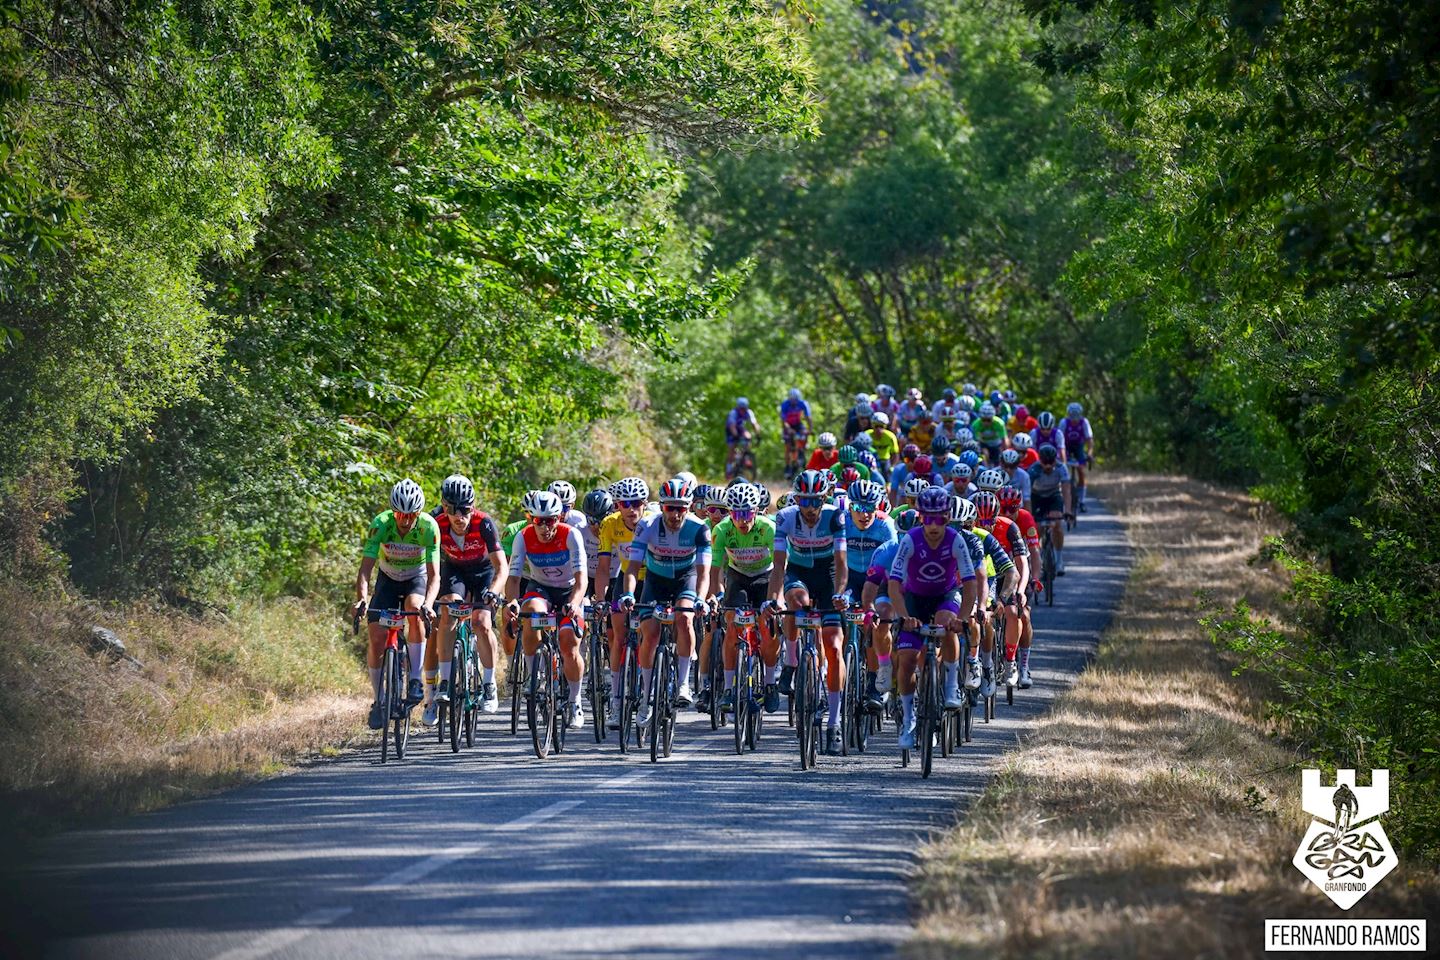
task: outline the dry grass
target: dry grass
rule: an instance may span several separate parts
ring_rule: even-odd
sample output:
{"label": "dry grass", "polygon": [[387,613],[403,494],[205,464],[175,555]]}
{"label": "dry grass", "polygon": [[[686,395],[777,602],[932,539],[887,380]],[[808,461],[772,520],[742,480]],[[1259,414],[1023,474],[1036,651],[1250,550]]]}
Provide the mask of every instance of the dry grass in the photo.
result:
{"label": "dry grass", "polygon": [[[1125,522],[1137,561],[1115,622],[1102,640],[1096,664],[1084,673],[955,830],[923,850],[915,891],[920,907],[917,933],[904,950],[910,958],[1236,957],[1263,954],[1263,918],[1340,915],[1289,863],[1309,819],[1299,808],[1299,768],[1306,765],[1263,720],[1264,689],[1255,681],[1232,677],[1197,624],[1199,589],[1226,605],[1241,596],[1274,617],[1285,583],[1279,573],[1248,562],[1276,521],[1247,497],[1176,477],[1105,473],[1093,488]],[[1424,917],[1440,911],[1440,883],[1433,872],[1404,863],[1348,916]]]}
{"label": "dry grass", "polygon": [[[5,623],[0,673],[0,746],[7,761],[0,768],[0,791],[12,815],[5,822],[17,837],[101,816],[136,812],[274,772],[297,759],[349,741],[361,733],[365,695],[357,648],[333,613],[287,602],[241,609],[232,617],[189,618],[155,605],[110,609],[64,599],[39,601],[10,585],[0,585],[0,622]],[[89,628],[94,623],[115,630],[141,665],[137,667],[90,649]]]}

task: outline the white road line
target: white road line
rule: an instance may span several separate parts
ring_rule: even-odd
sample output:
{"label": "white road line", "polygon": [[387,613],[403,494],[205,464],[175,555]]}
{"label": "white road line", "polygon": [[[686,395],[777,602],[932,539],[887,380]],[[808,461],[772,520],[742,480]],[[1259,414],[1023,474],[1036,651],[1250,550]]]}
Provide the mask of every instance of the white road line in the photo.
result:
{"label": "white road line", "polygon": [[212,960],[260,960],[293,945],[308,936],[315,930],[335,922],[354,911],[350,906],[313,910],[299,918],[290,926],[268,932],[241,946],[216,955]]}

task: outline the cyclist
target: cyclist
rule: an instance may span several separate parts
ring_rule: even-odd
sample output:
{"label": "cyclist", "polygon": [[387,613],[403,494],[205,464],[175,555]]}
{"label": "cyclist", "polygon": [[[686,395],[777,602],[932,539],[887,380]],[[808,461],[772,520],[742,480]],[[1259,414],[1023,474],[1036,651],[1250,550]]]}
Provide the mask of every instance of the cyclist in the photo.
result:
{"label": "cyclist", "polygon": [[[829,477],[817,471],[804,471],[794,482],[796,504],[778,514],[769,592],[771,603],[781,609],[809,606],[822,613],[821,654],[825,661],[829,706],[826,747],[828,753],[840,749],[837,725],[844,681],[840,647],[840,617],[836,606],[843,608],[848,577],[846,527],[843,511],[825,501],[832,491]],[[780,680],[779,693],[790,694],[799,652],[793,618],[787,618],[783,627],[788,645],[787,661]]]}
{"label": "cyclist", "polygon": [[782,436],[785,444],[785,474],[787,478],[792,477],[798,471],[803,460],[807,438],[813,430],[810,407],[798,388],[791,388],[785,401],[780,404],[779,409]]}
{"label": "cyclist", "polygon": [[1089,420],[1084,417],[1082,405],[1074,401],[1067,406],[1067,414],[1057,428],[1064,440],[1066,464],[1074,471],[1074,503],[1077,512],[1085,512],[1085,496],[1088,467],[1093,457],[1093,433]]}
{"label": "cyclist", "polygon": [[[428,726],[436,723],[439,703],[449,703],[453,647],[450,641],[451,619],[447,603],[467,601],[478,604],[494,585],[503,584],[509,575],[507,559],[499,544],[499,528],[492,517],[475,508],[475,489],[468,478],[455,473],[441,484],[441,505],[432,515],[436,518],[440,551],[440,628],[437,638],[426,651],[424,671],[427,686],[433,683],[438,669],[439,685],[432,698],[427,698],[422,723]],[[483,672],[482,711],[493,714],[499,707],[493,678],[497,648],[490,611],[476,607],[471,614],[471,626]]]}
{"label": "cyclist", "polygon": [[[611,494],[617,509],[600,523],[598,533],[599,557],[597,576],[609,585],[611,633],[609,641],[612,677],[622,677],[628,627],[627,616],[622,609],[620,597],[623,592],[619,578],[631,552],[631,544],[639,525],[645,517],[648,506],[649,489],[642,477],[624,477],[611,486]],[[612,680],[611,694],[610,729],[620,729],[621,685]],[[638,578],[643,581],[645,573],[643,566],[638,570]]]}
{"label": "cyclist", "polygon": [[870,648],[867,658],[867,706],[873,709],[882,709],[891,687],[893,640],[889,620],[893,619],[887,586],[890,568],[901,537],[916,525],[919,514],[912,508],[894,518],[898,537],[881,545],[872,554],[861,596],[861,607],[874,613]]}
{"label": "cyclist", "polygon": [[[733,709],[739,633],[734,621],[734,608],[744,605],[758,611],[767,600],[775,546],[775,521],[760,513],[762,501],[761,490],[755,486],[738,485],[727,490],[726,497],[731,516],[716,527],[714,533],[714,552],[719,558],[711,570],[711,595],[724,597],[726,627],[723,651],[724,686],[723,709]],[[779,640],[770,633],[765,617],[758,622],[761,644],[758,654],[765,666],[764,709],[771,714],[779,710],[779,698],[776,682],[779,665]]]}
{"label": "cyclist", "polygon": [[[847,444],[840,447],[838,453],[838,462],[830,468],[829,473],[834,477],[834,483],[839,483],[843,481],[846,471],[852,469],[856,471],[857,475],[856,479],[869,480],[871,476],[870,469],[860,461],[859,451],[851,444]],[[841,490],[846,489],[842,485]]]}
{"label": "cyclist", "polygon": [[903,516],[916,510],[919,495],[932,484],[924,477],[912,477],[907,479],[901,492],[902,497],[894,512],[894,516],[898,523]]}
{"label": "cyclist", "polygon": [[1022,404],[1015,407],[1014,415],[1007,421],[1007,428],[1011,434],[1027,433],[1038,425],[1037,420],[1031,416],[1026,406]]}
{"label": "cyclist", "polygon": [[984,574],[978,587],[977,606],[971,614],[967,661],[966,689],[978,689],[981,696],[988,697],[995,693],[995,675],[993,661],[994,638],[992,626],[985,614],[1000,597],[1010,598],[1018,581],[1014,562],[998,539],[986,529],[977,525],[978,517],[977,501],[988,494],[982,492],[970,501],[952,501],[951,522],[961,529],[976,565],[977,572],[983,570]]}
{"label": "cyclist", "polygon": [[[1030,582],[1036,593],[1040,592],[1039,569],[1040,543],[1039,532],[1031,513],[1023,507],[1020,491],[1016,487],[1008,486],[1001,489],[999,496],[1002,514],[1012,520],[1020,530],[1032,561],[1029,565]],[[1018,657],[1020,689],[1029,689],[1032,683],[1029,667],[1030,652],[1033,640],[1033,627],[1028,597],[1020,610],[1021,630]]]}
{"label": "cyclist", "polygon": [[[693,697],[690,682],[690,663],[695,649],[693,616],[708,592],[711,549],[710,531],[703,522],[689,515],[694,485],[678,477],[665,482],[658,493],[662,514],[645,521],[633,538],[621,600],[626,607],[634,603],[633,589],[642,565],[646,571],[642,604],[673,604],[675,616],[676,669],[679,680],[675,706],[690,707]],[[659,640],[660,626],[651,609],[642,616],[640,658],[644,697],[636,721],[642,725],[650,720],[650,696],[655,648]]]}
{"label": "cyclist", "polygon": [[576,488],[566,480],[555,480],[548,486],[548,490],[561,500],[564,512],[561,520],[568,525],[583,531],[588,524],[587,516],[575,507],[578,496]]}
{"label": "cyclist", "polygon": [[932,407],[932,417],[939,425],[940,435],[952,438],[957,427],[957,423],[963,416],[967,424],[969,418],[964,416],[964,412],[957,399],[956,391],[952,388],[948,387],[943,389],[941,399],[935,402]]}
{"label": "cyclist", "polygon": [[949,480],[945,488],[951,496],[968,500],[978,489],[972,481],[973,471],[970,465],[958,459],[951,467],[947,474]]}
{"label": "cyclist", "polygon": [[[704,509],[696,511],[706,523],[713,541],[716,529],[728,516],[727,494],[730,487],[703,484],[697,487],[696,503],[702,499],[699,489],[704,488]],[[704,713],[710,711],[711,703],[710,674],[713,630],[699,630],[698,647],[698,673],[702,684],[696,703],[697,711]],[[748,485],[743,479],[732,485]],[[710,595],[716,595],[712,589]]]}
{"label": "cyclist", "polygon": [[[1004,482],[1018,489],[1024,502],[1028,503],[1030,488],[1030,480],[1028,472],[1018,466],[1022,459],[1022,452],[1013,448],[1002,451],[1001,458],[1001,469],[1004,475]],[[1018,436],[1027,436],[1025,433]]]}
{"label": "cyclist", "polygon": [[856,403],[848,416],[844,430],[844,438],[847,443],[851,442],[854,438],[872,428],[874,410],[872,405],[868,401]]}
{"label": "cyclist", "polygon": [[979,418],[974,422],[971,429],[986,453],[986,461],[988,465],[994,466],[999,464],[999,454],[1008,438],[1008,434],[1004,418],[999,415],[994,405],[987,402],[981,406]]}
{"label": "cyclist", "polygon": [[[367,665],[374,697],[368,718],[370,729],[380,730],[386,722],[382,697],[382,655],[388,629],[379,623],[381,612],[398,608],[421,612],[428,621],[434,617],[434,604],[440,584],[439,567],[439,528],[434,518],[424,512],[424,494],[417,482],[405,477],[391,489],[390,508],[373,518],[362,548],[362,558],[355,583],[354,617],[365,611],[368,625]],[[410,667],[406,696],[410,704],[420,703],[425,697],[421,680],[425,636],[419,618],[408,618],[407,639]],[[379,566],[373,597],[369,588],[370,573]]]}
{"label": "cyclist", "polygon": [[898,421],[900,403],[895,398],[895,389],[887,384],[879,384],[876,389],[876,393],[871,405],[876,413],[884,413],[888,421],[893,424]]}
{"label": "cyclist", "polygon": [[952,452],[952,440],[943,433],[937,435],[932,443],[930,452],[934,471],[942,476],[946,476],[951,465],[958,462],[958,456]]}
{"label": "cyclist", "polygon": [[1018,465],[1021,470],[1027,471],[1038,459],[1033,438],[1030,433],[1017,433],[1011,439],[1011,446],[1022,454]]}
{"label": "cyclist", "polygon": [[1064,527],[1061,519],[1073,519],[1071,478],[1066,465],[1059,460],[1056,448],[1048,443],[1039,448],[1039,462],[1030,468],[1032,511],[1036,520],[1049,525],[1055,545],[1056,566],[1055,573],[1058,577],[1064,573],[1063,553]]}
{"label": "cyclist", "polygon": [[839,461],[836,435],[829,432],[821,432],[817,438],[816,443],[816,448],[811,454],[805,469],[810,470],[828,470]]}
{"label": "cyclist", "polygon": [[1048,444],[1056,448],[1061,462],[1065,462],[1065,446],[1062,435],[1057,428],[1054,414],[1048,411],[1042,411],[1037,418],[1037,426],[1031,433],[1033,448],[1038,451],[1041,446]]}
{"label": "cyclist", "polygon": [[[885,498],[885,490],[879,483],[859,481],[847,487],[846,540],[846,562],[848,567],[846,592],[851,603],[862,604],[868,574],[875,552],[881,547],[898,539],[898,533],[894,521],[878,512]],[[871,656],[877,659],[876,665],[867,664],[866,689],[867,700],[878,705],[881,699],[876,687],[876,671],[878,667],[878,656],[872,651]],[[889,651],[887,646],[885,660],[889,660]]]}
{"label": "cyclist", "polygon": [[729,473],[739,455],[741,445],[747,447],[754,436],[759,434],[759,425],[747,398],[742,396],[737,398],[735,405],[727,415],[725,427],[727,450],[726,472]]}
{"label": "cyclist", "polygon": [[869,471],[870,475],[869,479],[878,482],[881,475],[880,465],[873,451],[873,440],[868,430],[856,436],[850,445],[857,451],[857,463],[865,466]]}
{"label": "cyclist", "polygon": [[930,410],[926,409],[920,413],[918,422],[908,431],[907,436],[910,441],[918,446],[923,453],[929,451],[936,436],[938,427]]}
{"label": "cyclist", "polygon": [[907,392],[906,400],[901,404],[897,413],[898,418],[897,423],[899,434],[908,436],[911,430],[919,423],[921,414],[928,411],[928,407],[923,403],[921,389],[912,387]]}
{"label": "cyclist", "polygon": [[944,482],[942,477],[935,471],[933,459],[926,454],[916,457],[911,467],[910,479],[919,478],[926,480],[930,485],[940,485]]}
{"label": "cyclist", "polygon": [[945,672],[945,699],[947,706],[961,706],[958,684],[959,643],[953,629],[961,612],[973,609],[977,598],[976,575],[973,559],[959,532],[949,527],[950,497],[940,488],[929,488],[920,495],[918,506],[922,524],[901,538],[890,569],[888,586],[891,604],[901,627],[896,647],[897,688],[902,696],[903,714],[900,745],[905,750],[915,747],[915,720],[914,699],[919,653],[925,644],[916,629],[930,619],[948,631],[940,650]]}
{"label": "cyclist", "polygon": [[[579,530],[562,521],[565,511],[561,498],[548,490],[531,490],[523,499],[522,508],[530,521],[515,539],[512,563],[504,590],[509,615],[555,612],[558,623],[557,638],[569,691],[568,719],[571,730],[583,727],[581,688],[584,667],[580,643],[584,630],[582,606],[589,584],[583,538]],[[531,661],[530,677],[538,676],[539,635],[528,618],[520,618],[522,648]],[[529,580],[528,591],[520,595],[520,571],[524,569]]]}
{"label": "cyclist", "polygon": [[606,593],[611,584],[609,579],[602,580],[598,575],[598,568],[600,551],[599,528],[606,518],[615,512],[615,502],[608,489],[599,488],[589,491],[582,501],[580,511],[587,521],[581,532],[586,550],[592,598],[598,603],[607,600]]}
{"label": "cyclist", "polygon": [[890,417],[887,413],[877,410],[873,418],[874,425],[869,433],[872,440],[872,450],[877,460],[882,476],[888,481],[891,472],[898,460],[899,446],[898,437],[889,429]]}
{"label": "cyclist", "polygon": [[905,483],[910,478],[914,460],[920,456],[920,448],[914,444],[908,443],[900,451],[901,463],[892,469],[890,476],[890,487],[892,500],[899,500]]}
{"label": "cyclist", "polygon": [[[999,638],[1002,657],[1013,641],[1018,651],[1023,631],[1022,618],[1028,616],[1024,586],[1031,579],[1029,553],[1025,537],[1018,523],[1003,515],[999,498],[995,492],[983,492],[974,498],[979,527],[989,531],[999,542],[1014,563],[1015,575],[1012,586],[1008,594],[1010,613],[1006,620],[1007,637]],[[1007,683],[1016,683],[1019,678],[1018,661],[1006,660]]]}

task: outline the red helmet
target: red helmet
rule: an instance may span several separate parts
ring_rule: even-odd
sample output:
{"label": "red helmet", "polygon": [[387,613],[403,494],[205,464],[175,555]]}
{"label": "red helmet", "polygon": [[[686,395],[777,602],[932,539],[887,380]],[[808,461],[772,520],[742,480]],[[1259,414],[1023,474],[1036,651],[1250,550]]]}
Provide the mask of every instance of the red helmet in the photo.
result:
{"label": "red helmet", "polygon": [[843,484],[847,489],[851,484],[860,480],[860,473],[853,467],[847,467],[842,473],[842,480]]}
{"label": "red helmet", "polygon": [[1028,408],[1022,404],[1016,407],[1015,414],[1016,418],[1022,421],[1026,420],[1029,416]]}
{"label": "red helmet", "polygon": [[901,449],[901,455],[902,459],[912,459],[920,456],[921,452],[919,446],[913,443],[908,443]]}
{"label": "red helmet", "polygon": [[1003,510],[1007,511],[1012,511],[1017,509],[1023,504],[1023,498],[1021,493],[1016,487],[1007,485],[1001,488],[998,493],[999,502]]}
{"label": "red helmet", "polygon": [[922,454],[915,459],[912,472],[916,475],[928,475],[933,472],[933,461],[930,456]]}
{"label": "red helmet", "polygon": [[994,521],[999,513],[1000,502],[994,494],[989,492],[981,492],[975,496],[973,501],[977,509],[977,518],[982,524]]}

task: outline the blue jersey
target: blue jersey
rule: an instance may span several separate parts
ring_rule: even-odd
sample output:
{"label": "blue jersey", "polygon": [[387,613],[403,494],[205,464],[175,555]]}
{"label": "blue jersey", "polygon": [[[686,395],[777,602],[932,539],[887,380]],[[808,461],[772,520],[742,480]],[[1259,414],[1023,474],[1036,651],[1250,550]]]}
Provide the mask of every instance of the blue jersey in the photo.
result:
{"label": "blue jersey", "polygon": [[792,400],[788,398],[780,404],[779,410],[782,421],[791,426],[799,426],[806,420],[811,419],[811,411],[808,402],[803,400]]}
{"label": "blue jersey", "polygon": [[853,516],[846,512],[846,552],[847,568],[852,571],[863,573],[868,570],[874,553],[881,545],[896,540],[898,535],[893,521],[888,517],[877,516],[866,530],[861,530],[856,523]]}
{"label": "blue jersey", "polygon": [[818,519],[814,526],[806,525],[797,506],[786,507],[776,517],[775,551],[786,549],[789,564],[809,568],[833,565],[834,553],[847,547],[844,513],[834,505],[827,504],[821,507]]}
{"label": "blue jersey", "polygon": [[669,578],[683,576],[697,563],[710,561],[711,541],[709,528],[703,520],[687,515],[679,531],[672,531],[667,527],[662,514],[642,520],[631,543],[631,558],[637,561],[643,557],[647,572]]}
{"label": "blue jersey", "polygon": [[[877,547],[871,556],[867,573],[877,582],[883,584],[888,578],[889,571],[893,563],[899,544],[898,537]],[[881,595],[883,596],[885,592],[882,588]]]}

